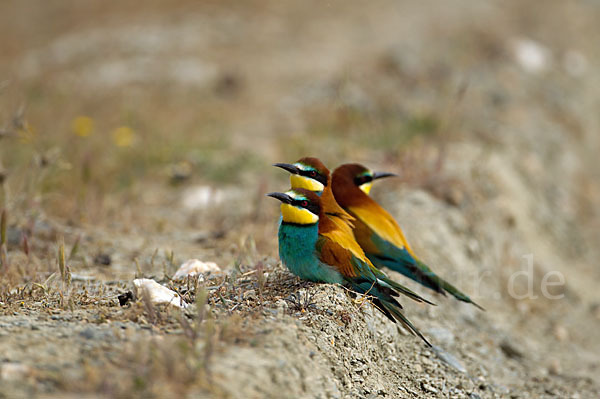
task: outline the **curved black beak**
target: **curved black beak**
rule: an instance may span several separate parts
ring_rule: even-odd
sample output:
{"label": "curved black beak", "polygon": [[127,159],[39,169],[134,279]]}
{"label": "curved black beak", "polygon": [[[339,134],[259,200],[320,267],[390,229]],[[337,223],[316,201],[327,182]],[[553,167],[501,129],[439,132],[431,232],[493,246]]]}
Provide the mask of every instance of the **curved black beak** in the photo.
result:
{"label": "curved black beak", "polygon": [[282,202],[287,204],[291,204],[293,200],[293,198],[288,195],[284,193],[277,192],[267,193],[266,195],[277,199]]}
{"label": "curved black beak", "polygon": [[373,180],[389,177],[397,177],[398,175],[393,173],[383,172],[377,172],[373,173]]}
{"label": "curved black beak", "polygon": [[271,166],[275,166],[283,169],[293,174],[299,174],[300,170],[298,167],[292,164],[282,163],[276,163]]}

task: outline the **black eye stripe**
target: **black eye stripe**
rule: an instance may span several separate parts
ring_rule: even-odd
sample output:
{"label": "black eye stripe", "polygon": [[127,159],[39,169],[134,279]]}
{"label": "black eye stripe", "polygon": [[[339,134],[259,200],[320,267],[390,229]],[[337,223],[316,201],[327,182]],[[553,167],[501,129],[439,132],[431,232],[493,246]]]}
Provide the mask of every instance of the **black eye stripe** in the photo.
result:
{"label": "black eye stripe", "polygon": [[297,206],[308,210],[316,215],[320,214],[319,213],[319,208],[318,204],[312,202],[305,199],[300,199],[298,200],[293,200],[292,203],[293,206]]}
{"label": "black eye stripe", "polygon": [[308,177],[310,178],[318,181],[325,186],[327,186],[327,177],[320,173],[320,172],[313,170],[302,170],[298,173],[302,176]]}
{"label": "black eye stripe", "polygon": [[355,185],[359,186],[366,183],[371,182],[373,179],[373,177],[369,175],[361,175],[363,176],[358,176],[354,178],[354,181]]}

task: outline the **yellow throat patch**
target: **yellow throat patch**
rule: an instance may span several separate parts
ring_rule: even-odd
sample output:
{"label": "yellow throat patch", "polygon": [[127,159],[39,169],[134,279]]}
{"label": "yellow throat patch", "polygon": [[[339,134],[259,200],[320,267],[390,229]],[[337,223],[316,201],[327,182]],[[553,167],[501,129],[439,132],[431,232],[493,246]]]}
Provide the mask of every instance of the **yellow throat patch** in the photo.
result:
{"label": "yellow throat patch", "polygon": [[368,182],[359,186],[359,187],[365,194],[369,195],[372,186],[372,182]]}
{"label": "yellow throat patch", "polygon": [[318,216],[306,209],[296,207],[292,205],[283,203],[281,207],[282,218],[284,222],[305,225],[317,223],[319,219]]}
{"label": "yellow throat patch", "polygon": [[294,189],[299,188],[303,188],[315,192],[320,192],[324,190],[324,185],[316,180],[300,175],[292,174],[290,177],[291,187]]}

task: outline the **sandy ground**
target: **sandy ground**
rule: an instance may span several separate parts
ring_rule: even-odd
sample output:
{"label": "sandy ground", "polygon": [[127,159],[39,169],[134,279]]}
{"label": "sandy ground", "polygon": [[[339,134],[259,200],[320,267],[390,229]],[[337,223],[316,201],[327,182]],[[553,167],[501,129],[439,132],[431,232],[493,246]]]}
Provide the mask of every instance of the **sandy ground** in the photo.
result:
{"label": "sandy ground", "polygon": [[[600,398],[600,307],[598,258],[600,185],[598,118],[600,6],[593,2],[484,2],[304,2],[292,4],[260,0],[248,2],[153,2],[140,9],[137,2],[58,2],[48,3],[6,2],[0,6],[0,125],[1,206],[7,218],[0,294],[0,397],[380,398]],[[434,307],[402,300],[406,314],[434,345],[433,350],[384,318],[367,303],[337,286],[309,284],[292,277],[278,261],[276,236],[277,204],[263,197],[264,192],[287,189],[287,176],[269,165],[309,155],[319,156],[330,166],[354,160],[402,176],[375,186],[372,194],[399,220],[416,251],[436,271],[471,295],[486,311],[432,293],[393,273],[388,274],[438,304]],[[191,305],[186,309],[152,304],[141,296],[121,307],[118,296],[134,290],[133,278],[150,277],[175,290]],[[170,280],[180,264],[191,258],[217,262],[224,271],[199,279]],[[61,274],[59,248],[64,239],[67,270]]]}

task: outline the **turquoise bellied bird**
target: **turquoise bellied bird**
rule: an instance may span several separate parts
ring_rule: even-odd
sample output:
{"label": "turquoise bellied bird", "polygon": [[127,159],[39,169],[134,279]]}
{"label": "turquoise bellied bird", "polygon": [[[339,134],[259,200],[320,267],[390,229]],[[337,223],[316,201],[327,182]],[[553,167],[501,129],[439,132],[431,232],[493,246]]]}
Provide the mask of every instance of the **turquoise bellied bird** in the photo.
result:
{"label": "turquoise bellied bird", "polygon": [[[384,274],[373,266],[358,244],[348,236],[324,213],[319,195],[305,189],[296,189],[283,193],[275,192],[268,195],[281,201],[282,218],[278,234],[280,259],[292,273],[305,280],[343,285],[358,293],[368,295],[374,305],[392,321],[401,323],[410,331],[418,336],[429,346],[431,345],[418,330],[401,312],[402,306],[396,299],[401,293],[418,302],[431,303],[410,290],[391,280]],[[343,246],[337,242],[343,240]]]}
{"label": "turquoise bellied bird", "polygon": [[455,287],[437,275],[424,263],[417,257],[407,241],[399,225],[390,214],[368,195],[374,180],[396,175],[389,173],[374,173],[362,165],[358,164],[344,164],[335,169],[332,175],[332,189],[336,202],[355,218],[354,225],[354,234],[357,241],[373,264],[378,267],[387,267],[402,274],[443,295],[447,292],[459,300],[470,303],[483,310],[483,308],[474,302],[470,298]]}

